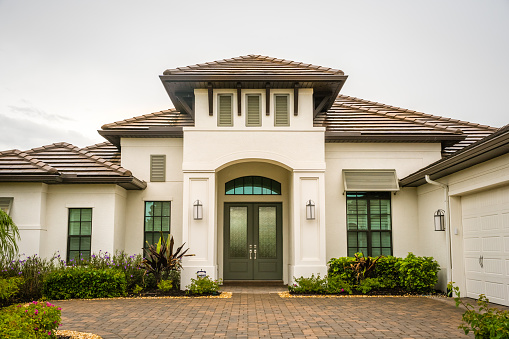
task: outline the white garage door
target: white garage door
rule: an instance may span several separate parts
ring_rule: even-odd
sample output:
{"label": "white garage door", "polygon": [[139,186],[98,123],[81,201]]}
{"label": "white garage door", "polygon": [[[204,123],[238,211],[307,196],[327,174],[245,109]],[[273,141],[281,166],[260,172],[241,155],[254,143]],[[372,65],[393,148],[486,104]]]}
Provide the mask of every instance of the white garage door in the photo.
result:
{"label": "white garage door", "polygon": [[462,197],[463,232],[467,297],[477,298],[481,294],[485,294],[491,302],[497,303],[509,306],[509,186],[495,189]]}

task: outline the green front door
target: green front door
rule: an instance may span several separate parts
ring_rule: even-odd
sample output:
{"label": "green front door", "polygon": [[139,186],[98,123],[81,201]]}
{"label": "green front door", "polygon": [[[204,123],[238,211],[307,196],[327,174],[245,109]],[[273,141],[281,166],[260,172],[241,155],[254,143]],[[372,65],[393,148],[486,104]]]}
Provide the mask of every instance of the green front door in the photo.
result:
{"label": "green front door", "polygon": [[282,280],[282,210],[281,203],[225,203],[224,220],[224,262],[223,279],[228,280]]}

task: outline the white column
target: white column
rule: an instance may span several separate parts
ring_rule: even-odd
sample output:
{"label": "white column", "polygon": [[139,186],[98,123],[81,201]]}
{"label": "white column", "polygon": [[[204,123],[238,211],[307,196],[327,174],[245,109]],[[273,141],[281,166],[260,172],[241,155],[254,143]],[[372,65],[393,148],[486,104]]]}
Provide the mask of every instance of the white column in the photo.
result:
{"label": "white column", "polygon": [[[291,232],[293,238],[291,239],[293,252],[293,261],[289,268],[289,281],[292,282],[294,277],[308,277],[314,274],[323,276],[327,273],[326,258],[325,225],[325,190],[324,171],[294,171],[293,176],[293,181],[292,204],[291,208],[293,233]],[[306,201],[312,200],[315,204],[315,219],[306,219]]]}
{"label": "white column", "polygon": [[[183,240],[186,244],[184,248],[189,248],[188,254],[194,254],[194,256],[184,258],[183,263],[183,269],[181,272],[181,289],[185,289],[191,282],[191,278],[196,278],[196,272],[203,269],[211,279],[217,279],[218,275],[217,262],[217,227],[216,225],[215,172],[184,172],[184,178],[183,207]],[[196,200],[200,200],[203,206],[203,218],[200,220],[195,220],[193,216],[193,205]]]}

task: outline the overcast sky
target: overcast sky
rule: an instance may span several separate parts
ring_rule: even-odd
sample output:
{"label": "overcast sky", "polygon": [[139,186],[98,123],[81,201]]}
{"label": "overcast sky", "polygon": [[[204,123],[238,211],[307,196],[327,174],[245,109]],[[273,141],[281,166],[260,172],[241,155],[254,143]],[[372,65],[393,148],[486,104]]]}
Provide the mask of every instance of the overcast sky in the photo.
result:
{"label": "overcast sky", "polygon": [[96,132],[104,124],[173,107],[158,77],[165,69],[249,54],[259,54],[342,69],[349,77],[342,90],[344,94],[428,113],[499,127],[509,123],[509,0],[431,0],[287,1],[215,1],[39,0],[0,0],[0,151],[15,148],[23,150],[65,140],[80,147],[104,141]]}

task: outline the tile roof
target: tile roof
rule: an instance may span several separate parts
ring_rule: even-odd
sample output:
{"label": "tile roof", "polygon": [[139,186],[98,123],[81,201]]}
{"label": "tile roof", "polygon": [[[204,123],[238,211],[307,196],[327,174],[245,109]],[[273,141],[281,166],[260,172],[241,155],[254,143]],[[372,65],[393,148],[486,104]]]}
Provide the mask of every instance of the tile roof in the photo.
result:
{"label": "tile roof", "polygon": [[123,168],[96,155],[89,151],[64,142],[62,142],[28,150],[25,153],[57,169],[59,173],[65,175],[88,176],[130,176],[133,174],[128,170]]}
{"label": "tile roof", "polygon": [[325,113],[321,113],[316,116],[314,125],[326,127],[327,132],[360,133],[364,136],[374,136],[406,134],[424,135],[428,134],[439,135],[466,135],[465,139],[448,146],[443,150],[444,155],[451,154],[493,133],[497,128],[428,114],[343,95],[339,95],[330,109]]}
{"label": "tile roof", "polygon": [[128,129],[132,130],[137,129],[144,130],[153,127],[179,127],[194,126],[194,121],[188,114],[171,109],[168,109],[127,119],[103,125],[101,128],[104,130],[115,130]]}
{"label": "tile roof", "polygon": [[0,173],[10,174],[17,173],[22,174],[29,175],[38,174],[36,175],[47,174],[54,174],[58,172],[58,170],[44,162],[29,155],[25,152],[15,149],[11,150],[0,152]]}
{"label": "tile roof", "polygon": [[84,150],[94,155],[112,163],[116,165],[121,165],[121,153],[116,146],[109,142],[100,143],[81,148]]}
{"label": "tile roof", "polygon": [[343,71],[325,67],[266,56],[256,55],[248,55],[225,59],[173,69],[167,69],[162,75],[254,75],[339,75],[344,75]]}

